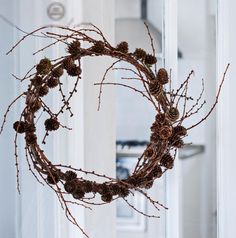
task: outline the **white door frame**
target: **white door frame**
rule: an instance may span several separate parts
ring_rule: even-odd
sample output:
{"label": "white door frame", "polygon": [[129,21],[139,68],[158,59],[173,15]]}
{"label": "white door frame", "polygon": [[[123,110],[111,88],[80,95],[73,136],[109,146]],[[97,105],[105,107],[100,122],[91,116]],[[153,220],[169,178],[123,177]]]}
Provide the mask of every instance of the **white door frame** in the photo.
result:
{"label": "white door frame", "polygon": [[[164,48],[163,46],[164,51],[163,53],[164,65],[167,70],[171,70],[173,87],[177,84],[178,72],[177,43],[178,42],[177,35],[177,18],[178,0],[163,0],[164,8],[164,20],[163,18],[164,24],[163,34],[164,38],[163,40]],[[174,168],[172,171],[167,172],[166,177],[166,206],[170,208],[166,212],[166,238],[173,238],[173,237],[177,238],[181,237],[181,222],[179,208],[180,203],[179,184],[180,186],[179,179],[179,162],[177,157]]]}
{"label": "white door frame", "polygon": [[236,16],[235,12],[236,8],[236,2],[233,0],[218,0],[217,13],[217,58],[217,79],[219,84],[226,66],[229,62],[231,64],[226,79],[219,102],[217,110],[217,190],[217,197],[218,227],[218,238],[229,238],[236,237],[235,221],[236,219],[236,189],[234,185],[236,178],[235,167],[236,169],[235,150],[235,136],[236,131],[235,122],[235,113],[234,109],[235,101],[235,92],[234,90],[236,86],[235,80],[236,74],[236,54],[235,56],[236,49],[235,45],[236,37],[235,26]]}

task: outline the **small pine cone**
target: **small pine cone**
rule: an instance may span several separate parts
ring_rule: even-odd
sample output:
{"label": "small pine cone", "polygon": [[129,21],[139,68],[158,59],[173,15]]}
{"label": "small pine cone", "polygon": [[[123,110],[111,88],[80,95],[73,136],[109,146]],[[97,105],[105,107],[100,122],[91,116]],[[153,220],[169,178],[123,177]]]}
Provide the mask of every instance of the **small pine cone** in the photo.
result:
{"label": "small pine cone", "polygon": [[50,184],[57,184],[60,180],[59,176],[55,173],[51,173],[53,174],[49,174],[47,177],[47,182]]}
{"label": "small pine cone", "polygon": [[139,185],[141,183],[139,182],[143,182],[139,180],[139,178],[132,176],[127,179],[127,183],[130,184],[130,185],[135,187]]}
{"label": "small pine cone", "polygon": [[151,173],[154,178],[160,178],[161,177],[163,172],[162,173],[162,168],[161,167],[157,165],[157,166],[154,167]]}
{"label": "small pine cone", "polygon": [[52,73],[51,73],[53,77],[54,77],[58,78],[62,76],[64,71],[63,67],[60,66],[52,70]]}
{"label": "small pine cone", "polygon": [[58,86],[59,82],[59,79],[55,77],[50,77],[47,81],[47,86],[50,88],[56,88],[54,87]]}
{"label": "small pine cone", "polygon": [[140,60],[144,60],[147,54],[143,49],[139,48],[137,48],[134,52],[133,54],[136,59]]}
{"label": "small pine cone", "polygon": [[111,184],[110,187],[110,191],[112,195],[118,195],[120,192],[120,186],[117,184]]}
{"label": "small pine cone", "polygon": [[68,53],[69,53],[74,56],[75,55],[77,55],[79,53],[81,44],[80,43],[78,40],[74,40],[74,41],[70,43],[67,49]]}
{"label": "small pine cone", "polygon": [[25,132],[28,133],[34,133],[36,130],[36,128],[34,124],[26,122],[25,125]]}
{"label": "small pine cone", "polygon": [[74,60],[70,57],[66,57],[63,61],[63,66],[65,70],[70,70],[71,66],[72,68],[74,64]]}
{"label": "small pine cone", "polygon": [[103,202],[110,203],[111,202],[113,198],[111,194],[112,193],[105,193],[107,194],[103,194],[101,197],[101,199]]}
{"label": "small pine cone", "polygon": [[160,135],[161,139],[165,140],[171,137],[173,129],[172,131],[172,127],[168,126],[165,126],[161,127],[161,128],[159,132],[159,137]]}
{"label": "small pine cone", "polygon": [[173,122],[177,120],[179,117],[179,113],[178,109],[174,107],[171,107],[167,110],[166,115],[168,119],[169,117],[169,120]]}
{"label": "small pine cone", "polygon": [[50,118],[48,119],[44,122],[45,128],[47,131],[53,131],[58,129],[60,125],[60,124],[57,119],[58,118]]}
{"label": "small pine cone", "polygon": [[43,58],[45,59],[40,60],[39,64],[36,66],[36,70],[38,74],[45,75],[49,73],[52,67],[51,61],[47,58]]}
{"label": "small pine cone", "polygon": [[76,188],[76,189],[72,194],[75,199],[81,199],[85,196],[85,192],[79,187]]}
{"label": "small pine cone", "polygon": [[120,187],[120,190],[118,195],[123,198],[127,197],[130,193],[129,189],[124,187]]}
{"label": "small pine cone", "polygon": [[177,126],[172,129],[174,129],[174,133],[172,134],[176,135],[181,136],[186,136],[187,134],[187,129],[185,127],[181,126]]}
{"label": "small pine cone", "polygon": [[67,70],[67,72],[69,76],[79,76],[81,73],[82,72],[80,67],[78,65],[77,67],[75,63],[71,68]]}
{"label": "small pine cone", "polygon": [[178,148],[182,148],[184,146],[184,142],[183,141],[180,137],[177,136],[173,138],[173,142],[171,144],[172,146]]}
{"label": "small pine cone", "polygon": [[156,63],[157,62],[157,58],[154,56],[150,54],[147,54],[145,58],[145,64],[150,65],[152,65]]}
{"label": "small pine cone", "polygon": [[152,128],[150,128],[152,132],[158,132],[160,129],[160,123],[154,122],[151,127]]}
{"label": "small pine cone", "polygon": [[162,91],[162,84],[161,86],[157,80],[152,80],[149,84],[149,88],[150,94],[156,97],[158,97]]}
{"label": "small pine cone", "polygon": [[42,97],[48,94],[49,90],[48,86],[46,85],[42,86],[39,88],[39,89],[38,93],[40,97]]}
{"label": "small pine cone", "polygon": [[124,41],[122,42],[121,42],[117,45],[116,50],[126,54],[127,53],[128,53],[129,48],[128,47],[128,43]]}
{"label": "small pine cone", "polygon": [[158,82],[163,85],[168,83],[169,79],[168,78],[168,74],[166,70],[167,69],[162,68],[158,70],[157,77]]}
{"label": "small pine cone", "polygon": [[91,47],[91,51],[95,52],[96,53],[102,53],[104,50],[105,49],[104,42],[100,41],[98,41]]}
{"label": "small pine cone", "polygon": [[13,125],[13,127],[16,132],[21,134],[25,132],[25,122],[21,121],[16,121]]}
{"label": "small pine cone", "polygon": [[84,181],[82,184],[84,192],[87,193],[89,193],[93,191],[93,183],[90,181]]}
{"label": "small pine cone", "polygon": [[173,157],[169,154],[165,154],[161,159],[160,161],[160,165],[163,166],[168,169],[172,169],[174,164],[174,160]]}
{"label": "small pine cone", "polygon": [[109,188],[108,188],[107,184],[103,183],[104,184],[98,184],[97,187],[97,192],[102,195],[108,193],[109,192]]}
{"label": "small pine cone", "polygon": [[16,132],[21,134],[25,132],[25,122],[21,121],[16,121],[13,125],[13,127]]}
{"label": "small pine cone", "polygon": [[77,174],[73,171],[69,171],[71,170],[65,172],[65,179],[66,181],[70,181],[76,179],[77,178]]}
{"label": "small pine cone", "polygon": [[146,189],[150,189],[153,185],[153,181],[148,181],[150,182],[146,182],[143,187]]}
{"label": "small pine cone", "polygon": [[37,136],[35,134],[31,133],[29,134],[27,134],[25,138],[26,142],[28,145],[32,145],[36,143],[37,141]]}
{"label": "small pine cone", "polygon": [[30,111],[34,113],[38,111],[42,106],[42,105],[41,101],[37,100],[35,100],[30,106]]}
{"label": "small pine cone", "polygon": [[152,133],[150,139],[151,142],[156,143],[160,140],[160,138],[158,134],[156,133]]}
{"label": "small pine cone", "polygon": [[66,181],[65,185],[64,183],[64,188],[66,192],[71,194],[72,193],[76,190],[77,186],[77,181],[76,180],[72,180],[70,181]]}
{"label": "small pine cone", "polygon": [[165,114],[161,113],[160,113],[156,115],[155,119],[157,123],[163,124],[165,122],[166,118],[165,119]]}
{"label": "small pine cone", "polygon": [[32,79],[31,80],[32,84],[36,87],[41,85],[42,83],[42,77],[38,75],[37,75]]}
{"label": "small pine cone", "polygon": [[145,184],[148,182],[146,177],[141,177],[137,179],[137,186],[141,188],[144,188]]}
{"label": "small pine cone", "polygon": [[144,153],[145,156],[149,158],[153,156],[154,152],[154,149],[150,147],[146,149]]}

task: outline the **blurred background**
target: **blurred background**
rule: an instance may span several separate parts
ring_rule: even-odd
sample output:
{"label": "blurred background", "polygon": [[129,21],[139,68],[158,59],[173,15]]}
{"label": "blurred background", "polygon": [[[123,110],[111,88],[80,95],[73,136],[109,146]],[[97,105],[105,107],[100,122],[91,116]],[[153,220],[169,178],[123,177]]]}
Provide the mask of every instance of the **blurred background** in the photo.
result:
{"label": "blurred background", "polygon": [[[114,45],[124,40],[128,42],[130,52],[138,48],[143,48],[151,53],[150,41],[143,22],[147,23],[154,41],[159,68],[164,67],[172,71],[174,85],[180,85],[192,69],[195,73],[190,88],[190,94],[196,98],[201,90],[201,78],[205,79],[205,88],[204,97],[207,103],[204,109],[186,123],[186,127],[200,120],[209,110],[215,98],[217,86],[227,61],[219,61],[219,55],[224,55],[222,45],[227,45],[223,39],[219,37],[219,30],[230,32],[222,20],[222,16],[230,15],[224,11],[226,5],[229,11],[231,1],[223,6],[220,1],[212,0],[141,0],[66,0],[55,1],[47,0],[0,0],[0,27],[1,31],[0,52],[0,103],[0,115],[3,115],[9,103],[23,88],[10,74],[21,76],[36,62],[42,57],[56,57],[64,51],[59,47],[52,48],[35,56],[31,53],[45,45],[45,40],[32,36],[7,57],[6,53],[13,44],[28,32],[45,25],[52,24],[64,25],[73,27],[82,23],[91,22],[101,28],[105,35]],[[231,123],[229,114],[225,121],[227,125],[222,125],[222,114],[227,113],[228,107],[218,106],[221,110],[218,115],[214,112],[208,120],[199,127],[191,131],[185,141],[187,145],[180,150],[175,167],[159,180],[154,185],[147,193],[168,207],[167,211],[160,209],[160,219],[149,219],[138,214],[120,201],[104,207],[94,207],[93,212],[78,208],[74,210],[79,221],[91,237],[146,238],[216,238],[220,234],[218,221],[219,191],[226,194],[222,188],[217,190],[217,181],[225,174],[230,172],[230,163],[227,158],[232,159],[227,141],[231,141],[228,128]],[[104,90],[101,111],[97,113],[98,89],[92,84],[100,81],[107,66],[111,63],[110,59],[91,60],[87,58],[83,63],[83,80],[79,87],[79,94],[74,98],[75,115],[73,119],[64,118],[73,128],[73,132],[62,131],[51,139],[45,148],[48,156],[54,161],[60,161],[122,178],[128,176],[149,139],[150,127],[155,117],[155,113],[151,107],[143,98],[124,88],[107,86]],[[20,167],[21,195],[17,195],[12,124],[19,114],[23,101],[17,104],[10,114],[4,133],[0,138],[0,151],[2,164],[0,168],[0,237],[9,238],[18,238],[35,237],[39,238],[82,237],[81,233],[68,223],[52,191],[38,184],[29,172],[25,162],[23,144],[20,140]],[[150,213],[155,212],[142,196],[129,197],[131,203],[143,211]],[[116,71],[109,75],[109,80],[114,81],[133,76],[128,72]],[[224,170],[216,170],[219,164],[217,152],[224,154],[229,166]],[[50,95],[46,100],[51,106],[57,106],[57,96]],[[228,95],[234,95],[226,85],[226,92],[223,96],[223,102],[231,102]],[[232,233],[226,232],[224,238],[233,238]],[[222,12],[221,18],[222,22],[217,19],[217,13]],[[126,67],[125,63],[120,62],[118,67]],[[71,83],[67,81],[66,86],[69,90]],[[218,145],[225,138],[225,143]],[[133,86],[140,87],[134,82]],[[217,138],[221,134],[221,141]]]}

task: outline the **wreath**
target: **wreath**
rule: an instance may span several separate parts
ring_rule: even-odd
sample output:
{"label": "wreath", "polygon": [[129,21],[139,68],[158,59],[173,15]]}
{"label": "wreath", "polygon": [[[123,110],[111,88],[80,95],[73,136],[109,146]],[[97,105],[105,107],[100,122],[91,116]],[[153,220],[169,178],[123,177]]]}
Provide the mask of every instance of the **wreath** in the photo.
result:
{"label": "wreath", "polygon": [[[67,54],[56,59],[43,58],[27,72],[23,78],[14,77],[23,82],[28,81],[28,88],[13,101],[7,108],[1,128],[1,134],[7,119],[7,115],[14,103],[24,97],[25,104],[19,118],[13,125],[15,132],[14,142],[17,179],[17,186],[19,191],[19,173],[17,145],[17,139],[20,134],[24,134],[26,159],[29,169],[38,182],[48,185],[56,194],[62,206],[69,221],[78,227],[86,237],[86,233],[80,226],[70,210],[70,205],[74,204],[90,209],[90,205],[100,205],[108,203],[120,198],[136,211],[148,217],[160,217],[156,215],[145,214],[128,202],[127,196],[136,192],[141,193],[158,211],[160,207],[166,208],[164,205],[152,199],[146,191],[152,187],[154,181],[159,178],[168,170],[173,168],[177,150],[184,146],[184,139],[190,130],[197,126],[207,119],[217,104],[220,93],[229,65],[227,65],[216,96],[215,102],[208,113],[201,120],[187,128],[183,125],[185,121],[199,112],[207,102],[203,100],[204,84],[202,80],[202,90],[196,100],[188,94],[188,87],[194,71],[193,70],[177,89],[172,89],[171,74],[164,68],[157,69],[157,60],[152,36],[147,25],[146,26],[152,49],[152,53],[148,53],[143,49],[137,48],[134,52],[130,52],[128,43],[124,41],[114,47],[108,41],[100,29],[92,25],[79,29],[60,26],[45,26],[26,34],[7,54],[11,53],[20,43],[30,36],[50,38],[52,42],[34,53],[34,55],[58,44],[64,44]],[[104,85],[122,86],[132,90],[148,100],[156,114],[155,119],[150,129],[150,141],[139,158],[132,174],[127,179],[117,179],[91,171],[87,171],[80,168],[75,168],[69,165],[57,164],[52,163],[41,148],[40,144],[45,144],[47,136],[51,133],[62,128],[71,129],[61,123],[59,116],[67,110],[73,117],[72,109],[70,103],[73,96],[77,91],[77,87],[82,75],[81,60],[85,57],[96,57],[98,56],[108,56],[115,59],[111,66],[107,69],[100,83],[94,83],[100,87],[98,99],[98,109],[100,108],[102,91]],[[111,70],[125,70],[131,72],[134,76],[130,81],[137,80],[143,87],[142,91],[122,81],[118,82],[106,82],[106,75]],[[61,96],[61,105],[57,113],[45,102],[45,96],[52,92],[54,88],[58,90]],[[36,122],[40,111],[48,117],[44,122],[45,134],[42,143],[38,142]],[[72,90],[66,95],[63,90],[63,78],[65,74],[75,78]],[[99,182],[85,179],[83,175],[89,175],[102,178],[104,182]],[[131,67],[123,68],[115,67],[116,63],[124,61]],[[102,202],[93,201],[99,195]]]}

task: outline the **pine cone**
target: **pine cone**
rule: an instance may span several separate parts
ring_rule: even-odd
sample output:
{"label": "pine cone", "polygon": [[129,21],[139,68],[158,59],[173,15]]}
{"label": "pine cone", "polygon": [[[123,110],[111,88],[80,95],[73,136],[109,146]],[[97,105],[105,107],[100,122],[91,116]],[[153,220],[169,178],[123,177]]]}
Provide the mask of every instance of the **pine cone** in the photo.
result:
{"label": "pine cone", "polygon": [[37,130],[36,129],[35,125],[27,122],[25,122],[25,127],[24,125],[25,129],[25,132],[28,133],[33,133]]}
{"label": "pine cone", "polygon": [[173,128],[174,130],[173,134],[176,135],[180,136],[184,136],[187,135],[187,129],[185,127],[181,126],[177,126]]}
{"label": "pine cone", "polygon": [[58,129],[60,125],[60,124],[56,118],[50,118],[46,120],[44,124],[45,125],[45,129],[48,131],[53,131]]}
{"label": "pine cone", "polygon": [[76,189],[72,194],[75,199],[81,199],[85,196],[85,192],[79,187],[76,188]]}
{"label": "pine cone", "polygon": [[30,145],[32,145],[36,143],[37,141],[37,136],[35,134],[31,133],[30,134],[26,134],[26,135],[25,139],[27,144]]}
{"label": "pine cone", "polygon": [[158,123],[155,121],[152,125],[150,129],[151,129],[152,132],[158,132],[159,131],[161,126],[160,123]]}
{"label": "pine cone", "polygon": [[45,75],[49,73],[52,67],[51,61],[47,58],[43,58],[45,59],[40,60],[39,64],[36,66],[36,70],[38,74]]}
{"label": "pine cone", "polygon": [[76,190],[77,186],[77,181],[76,180],[72,180],[70,181],[66,181],[65,185],[64,183],[64,188],[66,192],[71,194],[72,193]]}
{"label": "pine cone", "polygon": [[172,169],[174,164],[174,160],[173,157],[169,154],[165,154],[161,159],[160,161],[160,165],[163,166],[168,169]]}
{"label": "pine cone", "polygon": [[166,115],[169,119],[169,120],[173,122],[177,120],[179,117],[179,113],[178,109],[174,107],[171,107],[167,110]]}
{"label": "pine cone", "polygon": [[134,52],[133,54],[136,59],[139,60],[144,60],[147,54],[143,49],[139,48],[137,48]]}
{"label": "pine cone", "polygon": [[38,92],[40,97],[42,97],[48,94],[49,90],[48,86],[46,85],[40,87]]}
{"label": "pine cone", "polygon": [[76,179],[77,178],[77,174],[73,171],[69,171],[71,170],[65,172],[65,179],[66,181],[70,181]]}
{"label": "pine cone", "polygon": [[184,142],[183,141],[179,136],[175,136],[171,141],[172,141],[171,145],[174,147],[178,148],[182,148],[184,146]]}
{"label": "pine cone", "polygon": [[74,60],[70,57],[66,57],[63,61],[63,66],[65,70],[69,70],[73,67],[74,63]]}
{"label": "pine cone", "polygon": [[100,184],[98,184],[97,187],[97,192],[102,195],[107,193],[110,192],[108,186],[104,183]]}
{"label": "pine cone", "polygon": [[67,70],[68,75],[73,76],[79,76],[81,73],[82,72],[80,67],[78,65],[77,67],[75,63],[72,67],[71,65],[71,68]]}
{"label": "pine cone", "polygon": [[53,185],[58,183],[60,181],[59,177],[56,173],[52,173],[52,175],[49,174],[47,177],[47,181],[49,184],[53,184]]}
{"label": "pine cone", "polygon": [[110,187],[110,191],[112,195],[118,195],[120,192],[120,186],[117,184],[111,184]]}
{"label": "pine cone", "polygon": [[161,167],[157,165],[157,166],[154,167],[151,173],[151,175],[155,178],[160,178],[161,177],[163,172],[162,173],[162,168]]}
{"label": "pine cone", "polygon": [[82,184],[83,190],[85,193],[89,193],[93,191],[93,183],[90,181],[83,181]]}
{"label": "pine cone", "polygon": [[152,133],[150,139],[151,142],[156,143],[160,140],[159,134],[157,133]]}
{"label": "pine cone", "polygon": [[77,55],[79,53],[81,44],[80,43],[78,40],[76,40],[70,43],[67,50],[68,52],[69,53],[74,56],[75,55]]}
{"label": "pine cone", "polygon": [[151,147],[150,147],[146,149],[144,153],[145,156],[149,158],[150,157],[152,157],[154,153],[154,149]]}
{"label": "pine cone", "polygon": [[168,75],[167,71],[163,68],[162,68],[158,70],[157,77],[158,82],[163,85],[168,83],[169,79],[168,81]]}
{"label": "pine cone", "polygon": [[159,132],[159,136],[161,137],[161,139],[165,140],[171,137],[172,133],[172,127],[168,126],[165,126],[161,127],[161,128]]}
{"label": "pine cone", "polygon": [[140,181],[138,177],[134,176],[132,176],[128,178],[126,182],[132,186],[136,187],[137,186],[143,181]]}
{"label": "pine cone", "polygon": [[156,97],[158,97],[162,91],[162,84],[161,86],[157,80],[152,80],[149,84],[149,90],[150,94]]}
{"label": "pine cone", "polygon": [[31,112],[35,113],[36,112],[42,107],[42,105],[41,101],[37,100],[35,100],[29,107]]}
{"label": "pine cone", "polygon": [[152,65],[156,63],[157,62],[157,58],[154,56],[150,54],[147,54],[145,58],[145,64],[150,65]]}
{"label": "pine cone", "polygon": [[42,77],[38,75],[37,75],[32,79],[31,80],[32,84],[36,87],[40,86],[42,83]]}
{"label": "pine cone", "polygon": [[105,193],[107,194],[103,194],[101,197],[101,199],[103,202],[110,203],[111,202],[113,197],[112,196],[110,193]]}
{"label": "pine cone", "polygon": [[50,77],[47,81],[47,86],[50,88],[56,88],[54,87],[58,86],[59,82],[59,79],[55,77]]}
{"label": "pine cone", "polygon": [[129,188],[121,187],[120,186],[120,190],[118,195],[123,198],[127,197],[130,193],[131,192],[127,189]]}
{"label": "pine cone", "polygon": [[116,50],[126,54],[127,52],[128,54],[128,48],[129,50],[128,45],[128,43],[124,41],[120,43],[119,43],[116,48]]}
{"label": "pine cone", "polygon": [[64,68],[60,66],[52,70],[52,76],[58,78],[62,76],[64,71],[63,69]]}
{"label": "pine cone", "polygon": [[143,187],[146,189],[150,189],[153,185],[154,182],[152,181],[148,181],[150,182],[146,182]]}
{"label": "pine cone", "polygon": [[105,49],[104,42],[100,41],[99,41],[95,42],[95,44],[91,47],[91,51],[95,52],[96,53],[102,53],[104,50]]}
{"label": "pine cone", "polygon": [[160,113],[156,115],[155,119],[158,124],[162,124],[166,121],[165,114],[161,113]]}
{"label": "pine cone", "polygon": [[16,121],[13,125],[13,127],[16,132],[21,134],[25,132],[25,122],[21,121]]}

